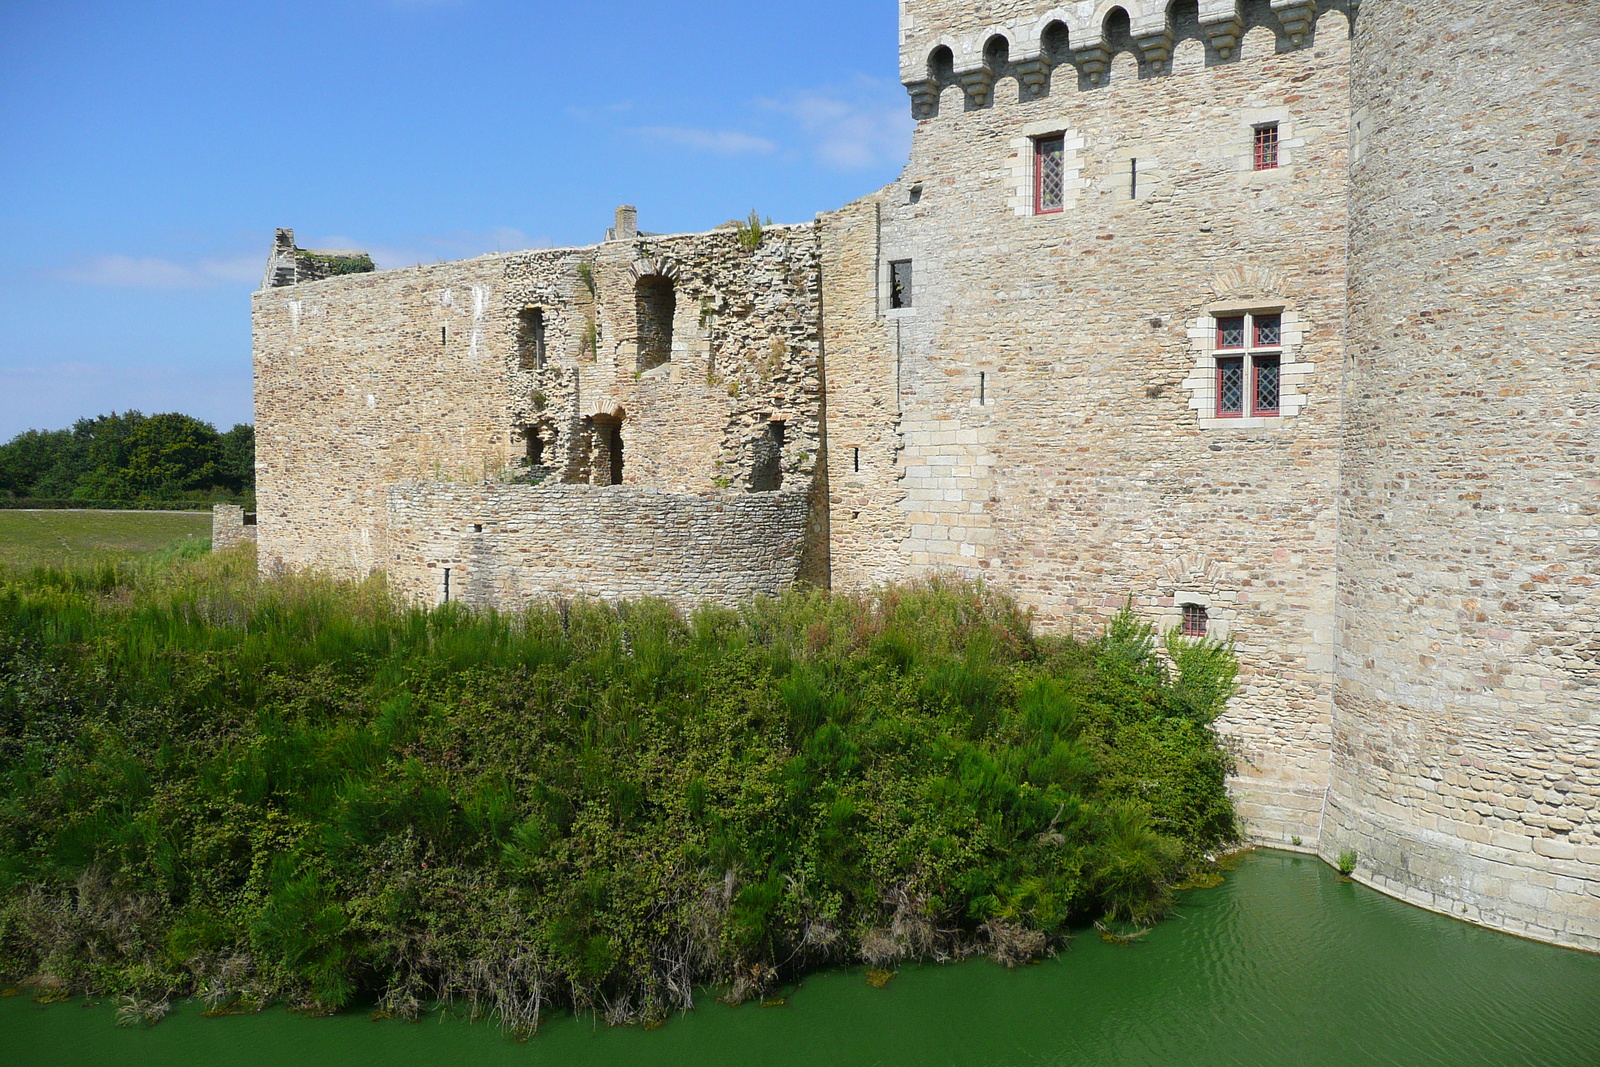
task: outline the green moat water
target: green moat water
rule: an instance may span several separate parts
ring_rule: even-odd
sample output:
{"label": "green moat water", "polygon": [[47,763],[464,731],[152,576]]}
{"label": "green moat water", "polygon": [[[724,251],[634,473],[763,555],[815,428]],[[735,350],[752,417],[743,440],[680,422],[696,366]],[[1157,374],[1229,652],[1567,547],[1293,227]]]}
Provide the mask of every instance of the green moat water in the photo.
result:
{"label": "green moat water", "polygon": [[907,968],[882,991],[866,986],[860,968],[810,977],[781,1007],[726,1008],[707,996],[699,1010],[655,1032],[597,1027],[589,1019],[555,1018],[528,1044],[511,1042],[492,1027],[436,1014],[422,1023],[371,1022],[362,1014],[310,1020],[281,1011],[212,1020],[185,1003],[153,1029],[117,1029],[111,1004],[38,1006],[21,997],[0,1001],[0,1065],[144,1067],[179,1064],[255,1067],[393,1067],[755,1064],[764,1067],[847,1065],[942,1067],[1031,1065],[1291,1067],[1385,1065],[1400,1067],[1597,1067],[1600,1063],[1600,958],[1495,934],[1401,904],[1338,877],[1313,858],[1266,852],[1246,857],[1219,888],[1186,893],[1176,914],[1131,948],[1104,944],[1091,930],[1058,959],[1013,973],[986,962]]}

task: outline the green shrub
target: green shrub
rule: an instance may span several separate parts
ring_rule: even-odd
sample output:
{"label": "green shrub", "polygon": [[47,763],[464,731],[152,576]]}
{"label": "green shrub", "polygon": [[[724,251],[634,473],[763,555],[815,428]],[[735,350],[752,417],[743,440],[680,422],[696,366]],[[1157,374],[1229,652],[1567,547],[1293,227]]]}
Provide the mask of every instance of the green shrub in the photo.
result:
{"label": "green shrub", "polygon": [[396,607],[378,581],[352,587],[300,574],[259,582],[247,551],[77,572],[0,573],[0,979],[44,978],[153,1005],[192,992],[214,1007],[283,1001],[322,1011],[371,995],[390,1014],[415,1015],[424,1002],[455,999],[526,1033],[549,1007],[606,1008],[611,1019],[655,1019],[690,1005],[696,984],[721,982],[735,1001],[807,968],[856,959],[890,969],[898,960],[984,952],[1010,964],[1058,945],[1075,922],[1109,918],[1149,923],[1167,907],[1171,885],[1237,832],[1223,786],[1228,764],[1209,725],[1231,690],[1234,661],[1225,646],[1166,643],[1126,612],[1092,643],[1037,637],[1011,600],[983,587],[935,580],[854,597],[799,590],[741,607],[680,612],[663,603],[541,605],[519,615]]}

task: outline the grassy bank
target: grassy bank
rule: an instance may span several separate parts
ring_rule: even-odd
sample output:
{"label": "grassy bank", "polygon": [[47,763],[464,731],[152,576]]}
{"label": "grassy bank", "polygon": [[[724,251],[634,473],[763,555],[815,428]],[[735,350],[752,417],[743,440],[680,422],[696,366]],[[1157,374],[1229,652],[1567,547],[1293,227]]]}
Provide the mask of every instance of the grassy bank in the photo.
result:
{"label": "grassy bank", "polygon": [[178,542],[208,545],[212,526],[209,512],[184,514],[159,512],[135,513],[104,511],[25,511],[0,509],[0,565],[25,568],[36,566],[84,566],[161,551]]}
{"label": "grassy bank", "polygon": [[518,616],[396,609],[379,583],[351,587],[299,576],[258,584],[247,551],[172,563],[0,578],[0,978],[52,988],[127,994],[130,1016],[158,1016],[167,997],[194,992],[218,1010],[246,1010],[277,999],[326,1011],[368,994],[399,1016],[451,998],[527,1033],[551,1007],[601,1011],[610,1022],[653,1021],[691,1005],[695,986],[717,982],[732,1001],[757,996],[804,970],[856,959],[887,970],[903,960],[985,954],[1013,965],[1051,950],[1076,922],[1108,916],[1143,923],[1162,913],[1171,884],[1235,831],[1222,783],[1227,762],[1208,726],[1232,687],[1232,653],[1214,645],[1173,644],[1170,671],[1146,628],[1124,616],[1092,643],[1037,637],[1009,600],[978,587],[940,583],[884,590],[875,599],[807,593],[684,617],[661,603],[550,606]]}

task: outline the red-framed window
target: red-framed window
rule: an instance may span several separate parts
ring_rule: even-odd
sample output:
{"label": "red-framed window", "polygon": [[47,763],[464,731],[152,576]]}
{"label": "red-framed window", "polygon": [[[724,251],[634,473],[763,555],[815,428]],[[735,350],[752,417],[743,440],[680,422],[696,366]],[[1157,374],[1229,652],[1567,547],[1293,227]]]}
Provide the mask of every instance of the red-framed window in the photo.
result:
{"label": "red-framed window", "polygon": [[1208,633],[1208,610],[1204,605],[1185,603],[1182,607],[1182,618],[1181,631],[1184,636],[1204,638]]}
{"label": "red-framed window", "polygon": [[1281,408],[1282,312],[1253,312],[1218,317],[1215,352],[1216,370],[1216,416],[1220,418],[1278,416]]}
{"label": "red-framed window", "polygon": [[1058,213],[1064,210],[1065,196],[1064,177],[1064,134],[1056,134],[1034,138],[1034,210],[1036,214]]}
{"label": "red-framed window", "polygon": [[1279,127],[1277,123],[1272,123],[1254,127],[1254,169],[1258,171],[1276,169],[1279,165]]}

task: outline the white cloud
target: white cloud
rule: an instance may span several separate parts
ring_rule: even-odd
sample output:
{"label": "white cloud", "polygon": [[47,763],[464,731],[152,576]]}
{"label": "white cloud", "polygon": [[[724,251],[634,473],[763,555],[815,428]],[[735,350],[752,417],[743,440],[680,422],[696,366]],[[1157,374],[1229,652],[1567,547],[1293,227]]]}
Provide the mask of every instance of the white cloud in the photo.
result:
{"label": "white cloud", "polygon": [[736,131],[712,130],[692,128],[658,126],[634,129],[634,133],[647,139],[727,156],[736,155],[772,153],[778,146],[770,139]]}
{"label": "white cloud", "polygon": [[885,81],[861,77],[848,87],[801,91],[784,98],[763,100],[761,106],[792,118],[811,139],[813,153],[822,164],[836,170],[860,170],[903,162],[908,156],[915,123],[902,87]]}
{"label": "white cloud", "polygon": [[47,276],[76,284],[118,288],[136,288],[170,290],[200,288],[256,282],[260,280],[266,256],[237,255],[224,258],[205,258],[188,264],[158,257],[137,257],[109,254],[87,257],[74,266],[46,271]]}

